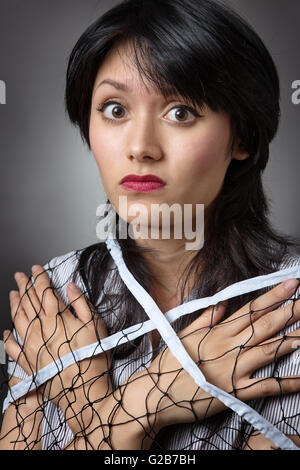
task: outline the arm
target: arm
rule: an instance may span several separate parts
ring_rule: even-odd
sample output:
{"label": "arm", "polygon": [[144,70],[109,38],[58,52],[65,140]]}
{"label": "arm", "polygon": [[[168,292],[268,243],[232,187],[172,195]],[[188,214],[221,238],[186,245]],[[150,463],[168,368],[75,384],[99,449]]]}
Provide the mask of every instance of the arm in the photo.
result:
{"label": "arm", "polygon": [[[151,369],[133,374],[128,380],[108,396],[99,401],[96,397],[99,393],[99,388],[95,383],[95,391],[89,390],[89,397],[92,402],[90,407],[86,407],[86,391],[83,386],[76,389],[71,408],[70,403],[66,397],[59,404],[65,416],[66,420],[74,435],[75,436],[63,450],[149,450],[155,437],[162,428],[173,422],[181,422],[190,421],[194,414],[185,407],[178,406],[169,395],[164,392],[175,382],[177,392],[182,393],[182,389],[190,391],[193,389],[193,380],[180,366],[179,369],[170,370],[158,386],[157,374]],[[211,396],[197,387],[198,394],[193,393],[194,405],[198,399],[198,412],[204,415],[211,400]],[[225,405],[220,403],[220,409],[225,409]],[[83,427],[78,420],[79,415],[83,424]],[[182,388],[182,379],[186,385]]]}
{"label": "arm", "polygon": [[[47,383],[46,397],[61,407],[76,439],[90,440],[91,448],[129,448],[141,448],[141,439],[145,449],[145,439],[152,439],[157,430],[170,424],[194,422],[196,415],[199,420],[224,411],[225,405],[202,391],[167,348],[155,358],[148,370],[138,376],[144,380],[133,381],[133,376],[115,392],[105,391],[99,399],[100,387],[96,387],[94,399],[91,392],[88,397],[84,386],[80,392],[80,381],[74,385],[74,376],[83,378],[78,362],[65,369]],[[186,349],[195,362],[201,361],[200,367],[208,381],[232,394],[232,372],[235,367],[235,391],[242,401],[248,401],[263,396],[267,384],[269,396],[279,394],[278,383],[272,378],[259,380],[251,378],[255,370],[272,361],[276,352],[278,357],[292,351],[291,339],[278,338],[285,346],[278,352],[278,342],[266,341],[284,326],[288,319],[292,324],[290,308],[277,310],[276,316],[272,315],[274,304],[287,298],[288,293],[282,284],[255,300],[255,305],[249,303],[232,315],[229,321],[220,322],[225,310],[222,306],[218,311],[213,306],[179,334]],[[70,297],[78,316],[74,318],[65,305],[59,306],[59,311],[64,313],[57,318],[57,297],[53,297],[51,290],[47,289],[49,296],[44,314],[38,317],[31,305],[23,305],[28,318],[15,318],[16,327],[25,336],[30,324],[30,337],[25,356],[31,365],[31,369],[44,367],[51,360],[62,355],[61,345],[73,351],[85,344],[91,344],[98,338],[92,320],[96,319],[88,308],[83,298],[75,294]],[[108,368],[103,353],[89,360],[89,365],[85,379],[86,383],[96,378],[100,379]],[[43,294],[49,283],[42,271],[35,284],[36,295],[32,300],[37,303],[45,301]],[[10,336],[7,341],[7,351],[16,361],[19,356],[13,348],[18,346]],[[288,378],[280,381],[284,394],[294,391]],[[239,367],[236,367],[236,349],[246,342],[246,346],[239,354]],[[300,302],[295,304],[294,317],[300,318]],[[21,355],[19,364],[26,370],[28,363]],[[19,287],[22,293],[27,281],[24,275]],[[267,343],[268,358],[261,346]],[[249,309],[253,310],[251,326],[249,322]],[[47,340],[47,351],[42,347]],[[101,325],[98,325],[100,339],[101,335]],[[128,443],[131,433],[135,437]],[[222,361],[210,359],[221,357]],[[143,438],[139,439],[141,427]]]}
{"label": "arm", "polygon": [[[269,398],[264,405],[260,413],[269,421],[277,423],[276,426],[300,448],[300,430],[299,426],[300,406],[300,394],[295,394]],[[282,377],[287,376],[291,376],[300,377],[300,369],[299,354],[296,350],[297,346],[299,347],[299,336],[292,342],[292,351],[294,350],[294,356],[287,355],[277,362],[275,366],[276,374]],[[244,450],[274,450],[275,446],[267,438],[255,430],[249,438]],[[253,377],[268,376],[273,374],[274,368],[274,364],[256,372]],[[296,324],[284,328],[281,333],[287,335],[295,335],[294,329],[300,326],[299,320]],[[300,293],[299,288],[294,295],[295,299],[299,299]],[[290,300],[285,303],[285,305],[290,304]],[[294,434],[289,434],[289,432],[294,432]]]}
{"label": "arm", "polygon": [[[9,405],[4,414],[2,421],[0,436],[0,450],[42,450],[42,444],[41,440],[42,434],[43,404],[43,399],[41,390],[33,390],[24,397],[20,398],[16,402]],[[19,382],[26,378],[27,374],[21,368],[15,376],[15,368],[18,368],[18,364],[14,363],[12,375],[9,375],[8,385],[10,389]],[[14,328],[14,332],[18,337],[18,341],[22,340]]]}
{"label": "arm", "polygon": [[[43,403],[42,396],[34,390],[24,397],[21,398],[9,406],[5,412],[2,423],[0,438],[0,450],[41,450],[42,446],[41,442],[43,409],[42,410],[41,404]],[[10,377],[10,388],[20,380],[13,377]]]}
{"label": "arm", "polygon": [[[148,376],[143,373],[137,373],[129,380],[100,402],[95,401],[90,407],[85,408],[86,400],[86,395],[82,387],[76,390],[76,397],[71,410],[67,403],[68,399],[60,403],[61,408],[74,435],[72,440],[63,450],[78,450],[82,449],[105,450],[117,449],[120,450],[131,450],[150,449],[152,443],[155,436],[159,429],[159,424],[154,425],[154,420],[155,413],[150,413],[145,399],[140,398],[145,397],[150,393],[153,386],[152,380]],[[158,401],[158,395],[155,391],[152,401],[153,404]],[[80,414],[81,420],[84,424],[84,429],[80,424],[77,418]]]}

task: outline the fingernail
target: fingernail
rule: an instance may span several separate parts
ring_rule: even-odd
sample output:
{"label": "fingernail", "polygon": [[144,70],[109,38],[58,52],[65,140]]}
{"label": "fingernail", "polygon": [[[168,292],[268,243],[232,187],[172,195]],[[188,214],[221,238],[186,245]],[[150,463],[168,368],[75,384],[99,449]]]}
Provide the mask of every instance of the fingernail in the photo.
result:
{"label": "fingernail", "polygon": [[18,272],[17,271],[14,275],[15,280],[17,281],[21,280],[22,277],[22,273]]}
{"label": "fingernail", "polygon": [[3,337],[4,339],[7,335],[8,337],[8,334],[11,332],[8,330],[4,330],[3,333]]}
{"label": "fingernail", "polygon": [[39,270],[39,266],[37,265],[33,265],[31,269],[32,270],[32,274],[33,273]]}
{"label": "fingernail", "polygon": [[285,281],[283,285],[284,285],[285,289],[289,292],[291,292],[295,290],[299,283],[298,282],[296,279],[290,279],[286,281]]}

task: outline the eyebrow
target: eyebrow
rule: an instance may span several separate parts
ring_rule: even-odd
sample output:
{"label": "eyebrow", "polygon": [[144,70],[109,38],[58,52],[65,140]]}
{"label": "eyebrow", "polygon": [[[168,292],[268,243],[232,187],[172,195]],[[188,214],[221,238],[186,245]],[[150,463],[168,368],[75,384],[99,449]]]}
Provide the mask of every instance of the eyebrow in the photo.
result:
{"label": "eyebrow", "polygon": [[112,86],[119,90],[127,92],[131,90],[130,89],[126,84],[119,82],[116,81],[111,79],[106,79],[102,81],[96,88],[97,89],[101,86],[105,84],[111,85]]}
{"label": "eyebrow", "polygon": [[[131,90],[129,86],[123,83],[110,79],[105,79],[98,84],[95,90],[95,91],[101,86],[105,84],[106,84],[110,85],[119,90],[126,92],[130,92]],[[171,90],[169,90],[168,92],[167,90],[166,96],[176,96],[178,95]]]}

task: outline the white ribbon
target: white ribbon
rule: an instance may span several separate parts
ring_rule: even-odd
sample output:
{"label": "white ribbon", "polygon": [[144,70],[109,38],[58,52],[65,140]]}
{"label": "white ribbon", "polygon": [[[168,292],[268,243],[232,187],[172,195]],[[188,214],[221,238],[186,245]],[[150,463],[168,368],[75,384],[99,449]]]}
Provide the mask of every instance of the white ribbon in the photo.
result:
{"label": "white ribbon", "polygon": [[53,378],[56,374],[74,363],[101,353],[151,331],[157,329],[172,353],[178,361],[194,380],[196,384],[211,395],[215,397],[251,424],[277,446],[283,450],[300,450],[297,446],[273,425],[267,421],[258,413],[246,404],[221,389],[206,381],[205,377],[199,368],[187,352],[176,333],[170,324],[182,316],[218,303],[227,299],[280,283],[288,279],[300,277],[300,266],[284,269],[267,275],[254,277],[231,285],[212,296],[187,302],[169,311],[164,315],[152,298],[136,280],[126,266],[119,246],[110,233],[105,243],[117,266],[120,276],[128,288],[144,309],[150,320],[137,324],[92,344],[78,349],[58,359],[31,376],[27,376],[24,380],[10,389],[3,405],[3,413],[8,405],[38,386]]}

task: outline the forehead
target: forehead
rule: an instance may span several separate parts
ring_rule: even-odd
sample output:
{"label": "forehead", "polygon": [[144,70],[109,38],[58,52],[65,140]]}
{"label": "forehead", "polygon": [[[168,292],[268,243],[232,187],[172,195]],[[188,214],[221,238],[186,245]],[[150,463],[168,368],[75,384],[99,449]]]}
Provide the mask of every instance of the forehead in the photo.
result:
{"label": "forehead", "polygon": [[[98,70],[94,85],[94,92],[101,87],[106,88],[113,87],[127,93],[146,95],[161,95],[161,92],[153,82],[140,73],[136,65],[133,50],[128,44],[122,44],[114,47],[107,55]],[[177,95],[170,87],[166,86],[167,95]]]}
{"label": "forehead", "polygon": [[[151,78],[151,65],[145,64],[138,51],[138,62],[141,66],[143,73],[137,68],[135,51],[130,43],[124,41],[115,45],[107,54],[99,68],[94,82],[93,93],[93,97],[108,90],[112,91],[119,90],[138,100],[146,100],[154,104],[172,100],[180,100],[193,107],[197,108],[202,112],[208,113],[212,112],[207,104],[203,101],[201,105],[192,98],[187,95],[184,96],[171,86],[164,80],[159,80],[159,86]],[[162,90],[158,87],[162,86]]]}

